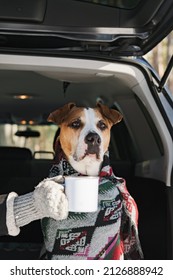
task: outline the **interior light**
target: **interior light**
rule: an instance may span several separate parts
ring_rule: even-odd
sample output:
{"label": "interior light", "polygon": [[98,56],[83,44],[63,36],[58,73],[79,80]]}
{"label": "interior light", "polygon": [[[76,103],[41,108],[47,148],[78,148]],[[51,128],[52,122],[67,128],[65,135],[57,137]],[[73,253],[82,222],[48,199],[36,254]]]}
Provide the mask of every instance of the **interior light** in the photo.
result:
{"label": "interior light", "polygon": [[16,99],[25,100],[30,99],[33,97],[30,95],[24,94],[20,94],[18,95],[14,95],[14,98]]}
{"label": "interior light", "polygon": [[26,120],[22,120],[21,119],[20,124],[25,125],[27,123]]}
{"label": "interior light", "polygon": [[101,73],[96,73],[96,76],[101,77],[112,77],[115,75],[111,73],[107,73],[101,72],[103,73],[99,72]]}
{"label": "interior light", "polygon": [[35,122],[32,120],[30,120],[29,123],[31,125],[33,125]]}

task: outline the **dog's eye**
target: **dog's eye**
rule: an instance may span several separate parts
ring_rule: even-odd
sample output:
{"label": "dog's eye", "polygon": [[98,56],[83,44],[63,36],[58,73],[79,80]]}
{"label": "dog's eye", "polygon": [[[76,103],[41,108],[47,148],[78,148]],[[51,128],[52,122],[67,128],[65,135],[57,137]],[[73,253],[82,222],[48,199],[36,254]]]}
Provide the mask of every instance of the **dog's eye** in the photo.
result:
{"label": "dog's eye", "polygon": [[77,129],[81,127],[81,120],[76,120],[72,122],[72,124],[71,122],[69,126],[74,129]]}
{"label": "dog's eye", "polygon": [[100,130],[104,130],[108,127],[107,126],[102,120],[100,120],[97,125],[97,126]]}

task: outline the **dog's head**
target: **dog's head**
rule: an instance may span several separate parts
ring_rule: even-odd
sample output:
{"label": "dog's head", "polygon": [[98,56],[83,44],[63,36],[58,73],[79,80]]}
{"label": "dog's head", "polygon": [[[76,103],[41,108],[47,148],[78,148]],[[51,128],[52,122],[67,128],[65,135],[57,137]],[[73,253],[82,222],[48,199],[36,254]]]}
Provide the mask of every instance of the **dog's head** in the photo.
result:
{"label": "dog's head", "polygon": [[117,111],[99,103],[96,108],[92,108],[78,107],[73,103],[68,103],[61,108],[53,112],[49,115],[48,120],[55,123],[60,126],[60,140],[61,146],[68,160],[74,169],[83,174],[90,175],[97,175],[99,171],[101,163],[102,163],[104,154],[107,150],[109,145],[110,137],[110,130],[113,125],[121,121],[122,115]]}

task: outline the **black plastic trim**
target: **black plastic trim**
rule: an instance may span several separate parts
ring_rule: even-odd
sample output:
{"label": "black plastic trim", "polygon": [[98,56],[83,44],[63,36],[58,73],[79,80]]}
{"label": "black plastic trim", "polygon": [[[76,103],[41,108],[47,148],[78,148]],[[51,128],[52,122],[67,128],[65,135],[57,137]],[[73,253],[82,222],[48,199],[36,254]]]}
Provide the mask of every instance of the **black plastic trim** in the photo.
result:
{"label": "black plastic trim", "polygon": [[164,155],[164,149],[163,144],[161,140],[160,136],[154,123],[147,109],[142,102],[139,97],[136,94],[134,95],[137,102],[143,113],[148,124],[151,129],[153,135],[155,139],[155,143],[156,142],[158,147],[161,154],[162,155]]}
{"label": "black plastic trim", "polygon": [[0,0],[0,21],[22,22],[41,23],[43,22],[46,10],[47,0]]}

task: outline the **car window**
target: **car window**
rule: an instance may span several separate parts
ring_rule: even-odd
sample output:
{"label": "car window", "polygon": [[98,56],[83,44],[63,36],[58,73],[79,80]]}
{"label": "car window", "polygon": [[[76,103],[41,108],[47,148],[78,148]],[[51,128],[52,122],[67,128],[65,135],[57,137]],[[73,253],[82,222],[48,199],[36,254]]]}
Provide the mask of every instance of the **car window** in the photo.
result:
{"label": "car window", "polygon": [[[57,130],[57,126],[53,125],[35,126],[30,126],[11,124],[1,124],[0,127],[0,146],[23,147],[29,148],[32,152],[34,155],[34,152],[40,152],[37,154],[37,158],[47,158],[51,157],[52,159],[52,154],[46,153],[43,152],[53,152],[53,143],[55,134]],[[23,132],[29,130],[36,132],[41,135],[38,137],[33,137],[15,136],[16,132]]]}
{"label": "car window", "polygon": [[[163,77],[164,73],[173,53],[173,32],[172,32],[162,40],[154,49],[144,56],[144,57],[150,64],[156,72],[160,79]],[[173,69],[169,76],[166,83],[167,88],[173,93]]]}

